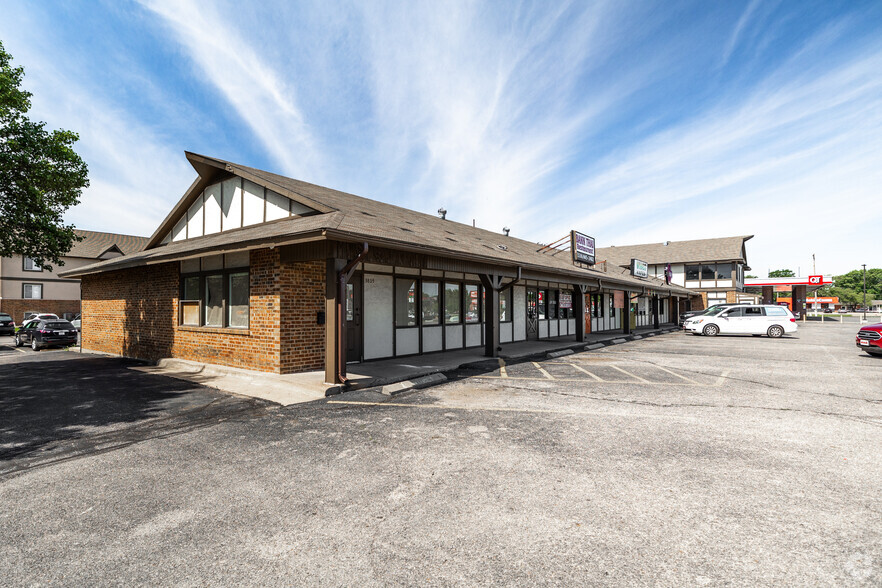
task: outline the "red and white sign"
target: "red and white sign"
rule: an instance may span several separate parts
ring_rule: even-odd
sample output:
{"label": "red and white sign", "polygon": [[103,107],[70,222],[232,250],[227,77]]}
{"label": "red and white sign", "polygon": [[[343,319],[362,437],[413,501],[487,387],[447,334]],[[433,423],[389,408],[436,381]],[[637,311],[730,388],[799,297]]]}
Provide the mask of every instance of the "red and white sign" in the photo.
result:
{"label": "red and white sign", "polygon": [[810,275],[808,279],[809,286],[810,285],[818,285],[822,284],[823,280],[823,276],[821,275]]}

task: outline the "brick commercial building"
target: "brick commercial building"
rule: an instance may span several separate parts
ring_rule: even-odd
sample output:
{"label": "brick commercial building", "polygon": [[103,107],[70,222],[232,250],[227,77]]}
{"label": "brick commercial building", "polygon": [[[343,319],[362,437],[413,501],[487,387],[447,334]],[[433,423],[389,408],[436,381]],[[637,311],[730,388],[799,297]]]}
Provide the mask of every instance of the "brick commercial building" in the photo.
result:
{"label": "brick commercial building", "polygon": [[[145,250],[63,273],[82,280],[83,348],[150,360],[173,357],[276,373],[324,370],[328,382],[344,379],[346,361],[363,361],[482,346],[486,355],[495,356],[504,343],[534,339],[569,338],[582,341],[587,331],[618,330],[675,322],[679,299],[691,295],[689,290],[652,277],[635,277],[620,269],[589,265],[564,247],[550,247],[212,158],[186,154],[199,176],[150,239]],[[593,239],[588,245],[578,241],[577,251],[593,253]]]}
{"label": "brick commercial building", "polygon": [[17,255],[0,259],[0,312],[8,314],[19,324],[26,313],[53,313],[65,318],[71,318],[80,312],[80,281],[72,277],[60,277],[59,272],[68,272],[77,268],[142,250],[149,240],[144,237],[80,230],[74,230],[83,240],[75,243],[67,254],[62,257],[63,265],[50,271],[41,267],[29,258]]}
{"label": "brick commercial building", "polygon": [[744,271],[750,271],[747,262],[746,243],[753,235],[705,239],[597,248],[596,258],[621,267],[628,267],[634,259],[645,262],[649,276],[662,277],[669,268],[671,283],[693,290],[695,294],[689,301],[691,308],[684,306],[681,310],[699,310],[715,304],[741,302],[758,302],[758,296],[744,293]]}

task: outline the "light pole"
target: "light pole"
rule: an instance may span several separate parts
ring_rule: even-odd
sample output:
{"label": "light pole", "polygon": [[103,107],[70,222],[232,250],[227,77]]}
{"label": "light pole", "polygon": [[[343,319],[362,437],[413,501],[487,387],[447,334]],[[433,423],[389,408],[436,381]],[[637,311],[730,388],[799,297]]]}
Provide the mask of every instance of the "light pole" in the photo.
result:
{"label": "light pole", "polygon": [[862,264],[863,272],[863,321],[866,322],[866,312],[867,308],[866,299],[866,264]]}

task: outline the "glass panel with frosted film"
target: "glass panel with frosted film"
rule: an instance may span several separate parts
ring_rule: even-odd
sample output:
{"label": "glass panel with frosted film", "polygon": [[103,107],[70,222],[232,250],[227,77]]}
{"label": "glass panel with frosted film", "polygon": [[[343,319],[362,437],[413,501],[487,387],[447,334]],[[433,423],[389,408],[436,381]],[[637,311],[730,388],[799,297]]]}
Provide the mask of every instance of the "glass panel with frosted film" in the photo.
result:
{"label": "glass panel with frosted film", "polygon": [[249,325],[249,275],[246,271],[239,273],[234,273],[229,275],[229,294],[228,317],[228,326],[236,328],[247,328]]}
{"label": "glass panel with frosted film", "polygon": [[209,326],[218,327],[223,326],[223,275],[212,275],[205,278],[205,320],[204,325]]}

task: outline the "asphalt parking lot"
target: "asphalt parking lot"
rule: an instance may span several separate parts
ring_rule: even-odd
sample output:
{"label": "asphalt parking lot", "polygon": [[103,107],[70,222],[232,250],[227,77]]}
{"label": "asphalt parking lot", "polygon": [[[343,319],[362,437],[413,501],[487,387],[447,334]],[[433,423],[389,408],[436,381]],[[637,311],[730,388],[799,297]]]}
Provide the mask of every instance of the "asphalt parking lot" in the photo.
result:
{"label": "asphalt parking lot", "polygon": [[[882,360],[863,355],[854,347],[854,325],[808,325],[784,339],[666,335],[558,358],[517,363],[490,362],[443,385],[390,398],[366,390],[286,409],[127,369],[127,362],[58,352],[22,353],[0,349],[4,423],[0,459],[0,576],[10,585],[92,584],[569,585],[821,585],[878,586],[882,581]],[[121,442],[102,443],[107,433],[125,436]],[[121,395],[118,407],[97,408]],[[157,432],[146,424],[175,423]]]}

